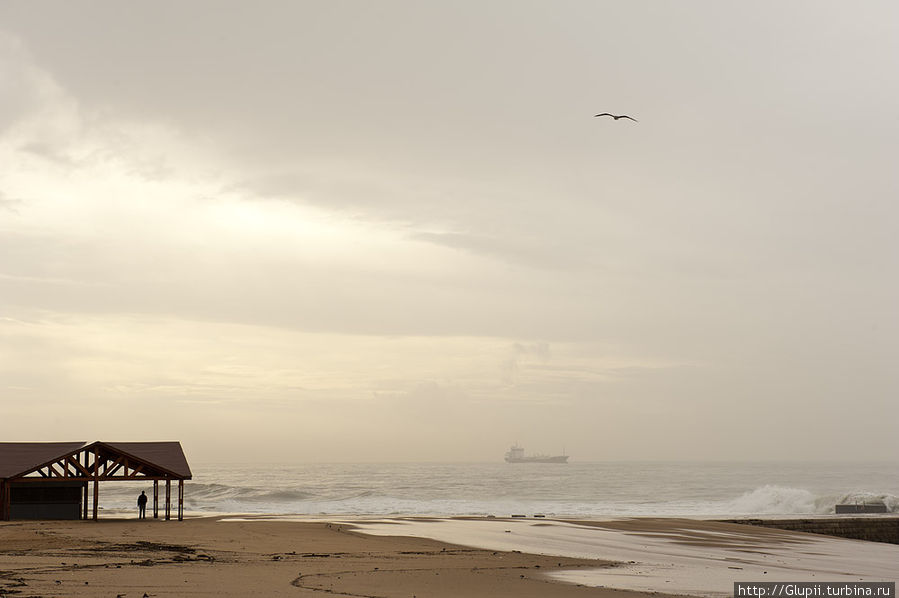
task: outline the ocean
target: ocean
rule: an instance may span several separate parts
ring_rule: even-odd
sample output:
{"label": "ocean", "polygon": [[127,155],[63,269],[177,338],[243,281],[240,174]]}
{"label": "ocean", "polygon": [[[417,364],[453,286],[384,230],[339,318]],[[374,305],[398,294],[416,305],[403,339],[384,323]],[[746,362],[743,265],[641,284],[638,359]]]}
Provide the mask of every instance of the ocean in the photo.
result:
{"label": "ocean", "polygon": [[[556,464],[510,464],[502,463],[268,464],[192,464],[194,479],[185,483],[185,511],[189,514],[217,514],[234,513],[315,516],[481,516],[542,515],[559,518],[597,518],[627,516],[737,517],[754,516],[830,515],[838,503],[883,502],[893,512],[899,512],[899,463],[829,463],[609,462]],[[142,489],[151,494],[152,484],[127,482],[101,484],[99,501],[104,511],[136,511],[136,498]]]}

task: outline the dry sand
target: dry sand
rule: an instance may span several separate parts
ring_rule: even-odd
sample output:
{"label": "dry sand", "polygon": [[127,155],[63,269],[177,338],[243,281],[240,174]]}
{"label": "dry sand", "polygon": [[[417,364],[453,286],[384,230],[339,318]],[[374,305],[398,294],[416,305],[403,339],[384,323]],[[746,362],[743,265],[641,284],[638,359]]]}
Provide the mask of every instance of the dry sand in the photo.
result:
{"label": "dry sand", "polygon": [[634,598],[639,593],[575,585],[551,579],[546,573],[615,566],[609,562],[465,548],[422,538],[364,535],[343,524],[319,522],[265,521],[220,522],[216,517],[186,519],[182,522],[115,520],[60,522],[0,522],[0,598],[83,596],[133,598],[164,596],[297,596],[529,598],[598,596],[606,598]]}

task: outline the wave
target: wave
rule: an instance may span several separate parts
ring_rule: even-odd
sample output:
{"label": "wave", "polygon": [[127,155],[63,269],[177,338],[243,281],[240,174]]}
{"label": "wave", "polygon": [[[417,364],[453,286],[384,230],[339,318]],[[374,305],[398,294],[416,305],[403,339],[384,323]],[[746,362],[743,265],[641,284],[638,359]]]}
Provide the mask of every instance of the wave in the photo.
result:
{"label": "wave", "polygon": [[859,491],[836,495],[824,494],[816,494],[806,489],[785,487],[772,485],[765,485],[748,492],[726,504],[726,511],[736,515],[790,515],[813,514],[834,514],[836,504],[847,504],[880,503],[885,504],[889,512],[899,512],[899,497],[891,494]]}
{"label": "wave", "polygon": [[288,488],[270,489],[251,487],[233,486],[215,483],[208,484],[200,483],[192,483],[189,487],[189,497],[192,502],[222,502],[226,501],[272,503],[290,503],[317,498],[314,494],[306,491]]}
{"label": "wave", "polygon": [[188,491],[189,500],[196,503],[254,503],[287,506],[295,503],[312,501],[333,502],[347,501],[372,496],[373,492],[369,490],[364,490],[333,495],[318,494],[310,491],[291,487],[271,488],[264,488],[248,486],[234,486],[216,483],[190,483]]}
{"label": "wave", "polygon": [[891,494],[864,492],[854,492],[842,495],[836,504],[863,504],[880,503],[884,504],[889,512],[894,513],[899,513],[899,497]]}

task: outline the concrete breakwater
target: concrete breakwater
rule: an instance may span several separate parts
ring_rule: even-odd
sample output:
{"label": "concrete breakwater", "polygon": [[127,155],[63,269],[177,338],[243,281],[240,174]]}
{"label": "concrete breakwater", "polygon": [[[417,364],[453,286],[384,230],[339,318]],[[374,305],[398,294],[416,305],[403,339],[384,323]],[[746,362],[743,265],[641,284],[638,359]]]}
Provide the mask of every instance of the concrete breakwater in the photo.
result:
{"label": "concrete breakwater", "polygon": [[829,517],[794,519],[730,519],[725,522],[753,525],[792,531],[820,534],[861,540],[899,544],[899,516],[841,517]]}

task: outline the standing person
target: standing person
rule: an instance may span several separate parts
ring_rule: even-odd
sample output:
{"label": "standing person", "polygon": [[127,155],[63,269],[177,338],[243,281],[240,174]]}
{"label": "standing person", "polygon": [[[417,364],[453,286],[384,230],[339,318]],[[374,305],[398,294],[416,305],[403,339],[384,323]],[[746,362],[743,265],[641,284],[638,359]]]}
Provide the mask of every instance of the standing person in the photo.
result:
{"label": "standing person", "polygon": [[147,496],[143,490],[137,500],[137,504],[139,509],[139,519],[146,519],[146,512]]}

